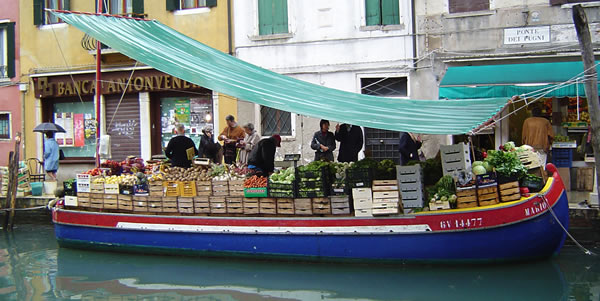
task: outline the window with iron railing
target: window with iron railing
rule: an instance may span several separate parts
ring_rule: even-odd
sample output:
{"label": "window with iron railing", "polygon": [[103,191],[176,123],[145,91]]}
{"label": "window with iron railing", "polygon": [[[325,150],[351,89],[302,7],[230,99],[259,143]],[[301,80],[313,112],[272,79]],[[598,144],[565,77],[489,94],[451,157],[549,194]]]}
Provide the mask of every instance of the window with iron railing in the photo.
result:
{"label": "window with iron railing", "polygon": [[261,120],[261,124],[262,136],[270,136],[274,134],[278,134],[282,136],[292,136],[292,115],[291,113],[264,106],[260,107]]}

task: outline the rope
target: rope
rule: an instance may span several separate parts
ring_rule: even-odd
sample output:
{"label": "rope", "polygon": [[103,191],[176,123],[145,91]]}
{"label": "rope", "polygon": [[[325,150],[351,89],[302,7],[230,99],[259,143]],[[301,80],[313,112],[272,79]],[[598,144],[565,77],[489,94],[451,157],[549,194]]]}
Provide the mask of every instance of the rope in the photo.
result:
{"label": "rope", "polygon": [[580,244],[568,231],[563,225],[558,218],[550,205],[547,200],[545,196],[546,195],[541,195],[542,200],[545,202],[548,207],[549,211],[559,225],[562,229],[567,235],[586,255],[596,256],[598,255],[594,253]]}
{"label": "rope", "polygon": [[[63,51],[54,29],[54,27],[51,27],[52,31],[56,41],[61,54],[63,60],[69,71],[69,75],[71,79],[73,86],[77,92],[77,94],[79,98],[81,103],[83,103],[83,99],[82,98],[78,87],[75,83],[71,70],[67,62]],[[98,89],[98,87],[95,88]]]}
{"label": "rope", "polygon": [[115,110],[107,127],[107,131],[109,129],[112,124],[113,121],[116,114],[117,113],[121,103],[128,88],[131,82],[133,75],[138,64],[138,61],[136,61],[126,85],[123,90],[123,92],[121,96],[118,104]]}
{"label": "rope", "polygon": [[0,211],[8,212],[13,211],[23,211],[36,210],[46,208],[48,207],[44,205],[45,206],[40,206],[28,208],[10,208],[0,209]]}

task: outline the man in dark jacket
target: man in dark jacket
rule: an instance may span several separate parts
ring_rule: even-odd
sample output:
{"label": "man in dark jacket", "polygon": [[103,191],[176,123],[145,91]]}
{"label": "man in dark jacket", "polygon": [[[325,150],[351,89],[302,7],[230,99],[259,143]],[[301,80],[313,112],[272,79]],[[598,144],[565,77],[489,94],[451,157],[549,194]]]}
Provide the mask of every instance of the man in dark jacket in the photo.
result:
{"label": "man in dark jacket", "polygon": [[280,147],[281,141],[281,137],[276,134],[268,138],[262,139],[254,148],[251,152],[249,156],[248,163],[248,168],[254,171],[255,174],[267,176],[274,171],[274,162],[276,147]]}
{"label": "man in dark jacket", "polygon": [[185,129],[183,124],[177,124],[176,128],[178,135],[170,139],[170,140],[165,150],[165,154],[171,161],[171,165],[174,166],[187,168],[191,167],[191,162],[198,153],[195,144],[191,138],[185,136]]}
{"label": "man in dark jacket", "polygon": [[320,131],[315,132],[311,141],[311,147],[315,152],[315,161],[321,160],[323,158],[330,162],[334,161],[333,151],[335,150],[336,146],[335,138],[333,133],[329,132],[329,120],[320,120]]}
{"label": "man in dark jacket", "polygon": [[335,139],[340,142],[340,146],[338,158],[338,162],[354,162],[358,161],[358,154],[362,148],[364,141],[362,129],[358,126],[351,125],[347,124],[337,124],[335,134]]}
{"label": "man in dark jacket", "polygon": [[422,145],[421,138],[411,133],[405,132],[401,134],[399,143],[400,157],[400,165],[406,165],[410,161],[420,161],[418,150]]}

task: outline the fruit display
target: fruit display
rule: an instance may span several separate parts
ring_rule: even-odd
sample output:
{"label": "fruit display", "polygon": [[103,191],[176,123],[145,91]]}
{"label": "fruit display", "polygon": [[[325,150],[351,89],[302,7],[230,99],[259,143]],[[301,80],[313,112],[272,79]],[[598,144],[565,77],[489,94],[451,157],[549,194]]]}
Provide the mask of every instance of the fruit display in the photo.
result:
{"label": "fruit display", "polygon": [[164,174],[162,172],[158,172],[158,173],[149,174],[147,178],[149,182],[162,181],[164,180]]}
{"label": "fruit display", "polygon": [[102,162],[100,166],[101,167],[110,169],[109,175],[120,175],[121,173],[121,163],[111,160],[107,160],[103,162]]}
{"label": "fruit display", "polygon": [[163,179],[169,181],[189,181],[206,180],[210,180],[209,172],[203,168],[199,166],[195,167],[187,168],[177,167],[167,167],[163,169],[165,173]]}
{"label": "fruit display", "polygon": [[121,172],[124,173],[129,173],[144,172],[145,168],[144,162],[146,162],[141,158],[137,158],[133,156],[131,156],[126,159],[120,163],[121,167]]}
{"label": "fruit display", "polygon": [[251,177],[246,179],[244,182],[244,187],[247,188],[258,188],[267,187],[267,178],[265,177],[260,177],[255,175]]}

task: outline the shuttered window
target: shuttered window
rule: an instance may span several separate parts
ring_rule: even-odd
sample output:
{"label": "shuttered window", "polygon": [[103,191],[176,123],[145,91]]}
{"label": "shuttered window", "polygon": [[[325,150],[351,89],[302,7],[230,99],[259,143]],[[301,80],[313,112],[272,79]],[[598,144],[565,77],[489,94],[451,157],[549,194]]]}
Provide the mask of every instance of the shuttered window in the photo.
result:
{"label": "shuttered window", "polygon": [[399,11],[399,0],[365,0],[366,24],[367,26],[378,25],[391,25],[400,24]]}
{"label": "shuttered window", "polygon": [[15,22],[9,23],[0,23],[0,79],[12,78],[15,77]]}
{"label": "shuttered window", "polygon": [[449,9],[449,13],[457,13],[470,12],[488,10],[490,9],[489,0],[448,0]]}
{"label": "shuttered window", "polygon": [[109,14],[116,15],[136,17],[144,17],[144,0],[110,0],[107,2],[102,2],[109,5],[107,10],[103,5],[103,13],[109,12]]}
{"label": "shuttered window", "polygon": [[119,105],[120,95],[118,96],[107,96],[105,104],[106,110],[106,124],[107,134],[111,136],[111,151],[113,160],[121,161],[131,155],[141,157],[140,113],[139,112],[139,101],[137,95],[126,95]]}
{"label": "shuttered window", "polygon": [[63,21],[53,15],[48,11],[44,9],[70,10],[70,0],[33,0],[34,12],[34,25],[45,25],[52,24],[61,23]]}
{"label": "shuttered window", "polygon": [[258,0],[259,28],[259,35],[268,35],[282,33],[288,33],[288,21],[287,0]]}

